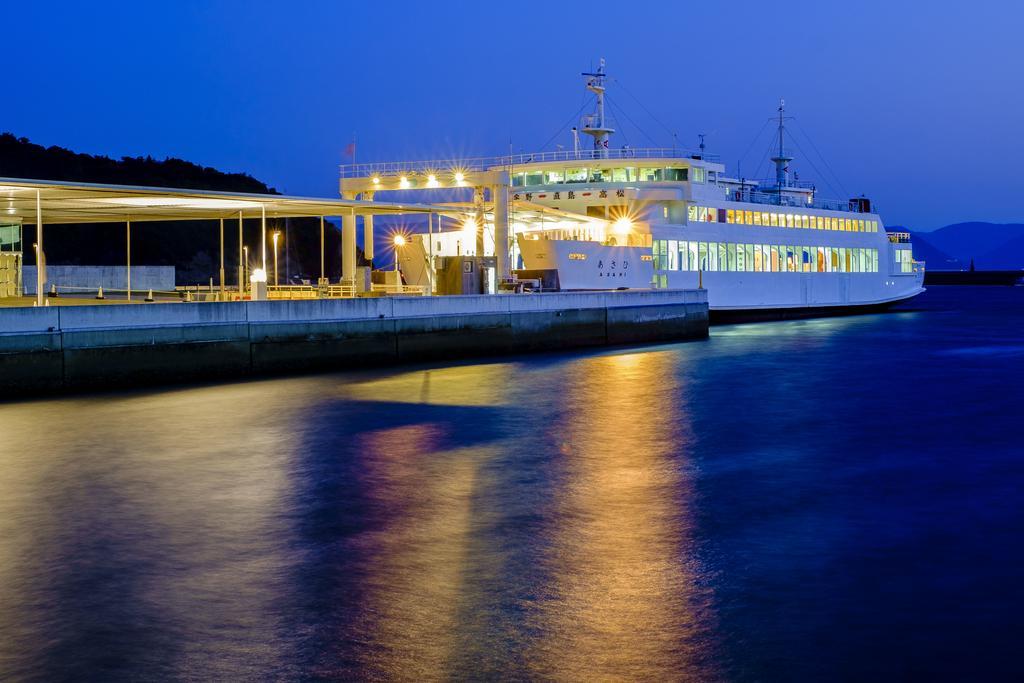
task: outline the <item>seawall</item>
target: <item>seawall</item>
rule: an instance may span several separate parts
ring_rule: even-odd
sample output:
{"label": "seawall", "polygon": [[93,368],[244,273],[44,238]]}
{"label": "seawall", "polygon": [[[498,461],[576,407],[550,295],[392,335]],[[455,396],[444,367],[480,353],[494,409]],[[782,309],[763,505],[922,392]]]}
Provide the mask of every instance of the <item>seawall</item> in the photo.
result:
{"label": "seawall", "polygon": [[332,300],[150,304],[119,304],[0,309],[0,400],[72,390],[99,390],[157,384],[324,370],[335,370],[427,360],[703,338],[709,333],[706,290],[659,290],[511,295],[364,298]]}

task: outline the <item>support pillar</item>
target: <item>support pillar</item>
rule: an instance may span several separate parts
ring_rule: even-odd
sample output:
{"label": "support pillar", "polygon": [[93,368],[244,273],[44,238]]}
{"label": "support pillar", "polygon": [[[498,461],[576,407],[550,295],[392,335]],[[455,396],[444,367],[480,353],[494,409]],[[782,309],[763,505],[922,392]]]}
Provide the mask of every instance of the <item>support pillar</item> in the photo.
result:
{"label": "support pillar", "polygon": [[130,219],[126,219],[126,283],[127,301],[130,302],[132,289],[131,284],[131,226]]}
{"label": "support pillar", "polygon": [[320,282],[324,281],[325,277],[325,220],[323,216],[320,216]]}
{"label": "support pillar", "polygon": [[475,219],[476,223],[475,248],[475,253],[477,257],[483,257],[485,254],[485,241],[484,237],[485,233],[484,187],[480,186],[474,188]]}
{"label": "support pillar", "polygon": [[435,263],[433,249],[433,214],[428,212],[428,270],[429,286],[427,294],[432,296],[435,292]]}
{"label": "support pillar", "polygon": [[245,272],[243,234],[243,216],[241,211],[239,211],[238,220],[238,256],[239,260],[238,269],[238,278],[239,298],[243,298],[245,291]]}
{"label": "support pillar", "polygon": [[266,250],[266,213],[265,206],[261,205],[261,267],[265,276],[267,271]]}
{"label": "support pillar", "polygon": [[[356,217],[354,208],[350,208],[349,213],[342,216],[342,281],[346,284],[354,284],[356,275]],[[342,197],[347,200],[354,200],[356,195],[346,192]]]}
{"label": "support pillar", "polygon": [[225,276],[225,259],[224,228],[224,219],[220,218],[220,268],[219,272],[220,278],[220,299],[221,301],[225,300],[225,291],[226,287]]}
{"label": "support pillar", "polygon": [[[372,261],[375,253],[374,244],[374,216],[370,214],[363,215],[363,230],[364,256],[372,267]],[[366,201],[373,201],[374,192],[363,192],[360,198]]]}
{"label": "support pillar", "polygon": [[509,259],[509,225],[508,218],[509,202],[508,185],[493,185],[491,189],[494,211],[496,271],[499,283],[510,276]]}
{"label": "support pillar", "polygon": [[45,260],[43,238],[43,227],[40,190],[36,189],[36,212],[37,216],[36,224],[37,228],[36,243],[36,264],[37,286],[37,306],[44,306],[44,290],[46,278],[45,273]]}

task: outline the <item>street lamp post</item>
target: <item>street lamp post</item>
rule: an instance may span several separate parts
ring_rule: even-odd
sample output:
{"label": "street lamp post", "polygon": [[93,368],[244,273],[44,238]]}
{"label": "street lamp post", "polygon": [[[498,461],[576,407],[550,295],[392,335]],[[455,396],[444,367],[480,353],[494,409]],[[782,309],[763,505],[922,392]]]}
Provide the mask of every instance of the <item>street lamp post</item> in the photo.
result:
{"label": "street lamp post", "polygon": [[399,270],[399,266],[400,250],[406,243],[405,237],[400,234],[396,234],[393,239],[393,242],[395,250],[395,265],[394,269],[397,273]]}
{"label": "street lamp post", "polygon": [[274,275],[275,273],[274,284],[276,288],[279,285],[278,278],[278,244],[280,235],[280,231],[275,231],[273,234],[274,262]]}
{"label": "street lamp post", "polygon": [[243,280],[240,284],[241,290],[241,295],[245,293],[247,287],[248,277],[248,247],[243,245]]}

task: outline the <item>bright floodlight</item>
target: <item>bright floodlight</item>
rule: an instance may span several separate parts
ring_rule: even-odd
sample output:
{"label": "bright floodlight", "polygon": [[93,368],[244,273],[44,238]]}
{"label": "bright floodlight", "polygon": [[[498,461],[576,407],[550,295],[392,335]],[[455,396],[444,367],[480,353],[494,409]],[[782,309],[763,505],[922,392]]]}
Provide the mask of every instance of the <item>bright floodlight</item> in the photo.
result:
{"label": "bright floodlight", "polygon": [[373,176],[372,178],[372,182],[375,186],[376,185],[380,184],[380,178],[377,176]]}
{"label": "bright floodlight", "polygon": [[612,226],[613,230],[616,234],[627,234],[633,229],[633,222],[625,216],[614,221]]}
{"label": "bright floodlight", "polygon": [[456,183],[460,183],[464,182],[465,178],[464,174],[460,171],[456,171],[454,175],[454,179]]}
{"label": "bright floodlight", "polygon": [[267,275],[265,271],[261,268],[257,268],[252,271],[250,278],[252,282],[267,282]]}
{"label": "bright floodlight", "polygon": [[393,238],[393,242],[396,247],[401,247],[405,245],[406,241],[405,237],[401,234],[396,234]]}
{"label": "bright floodlight", "polygon": [[409,187],[410,185],[408,178],[404,176],[403,175],[400,179],[400,187],[404,189]]}

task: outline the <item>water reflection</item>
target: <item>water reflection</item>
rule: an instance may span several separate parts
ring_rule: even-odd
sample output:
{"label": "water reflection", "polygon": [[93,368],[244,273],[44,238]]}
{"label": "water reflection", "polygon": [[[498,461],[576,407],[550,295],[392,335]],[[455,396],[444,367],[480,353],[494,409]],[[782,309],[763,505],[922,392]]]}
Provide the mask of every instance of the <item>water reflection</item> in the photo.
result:
{"label": "water reflection", "polygon": [[707,631],[707,596],[699,586],[692,537],[692,486],[688,458],[692,451],[685,389],[677,372],[676,358],[667,351],[602,356],[571,364],[565,374],[565,410],[549,430],[552,441],[560,445],[561,486],[549,524],[550,544],[544,560],[550,575],[533,614],[539,632],[529,662],[534,674],[559,680],[594,680],[601,679],[662,680],[683,678],[707,680],[713,676],[702,664],[701,644]]}
{"label": "water reflection", "polygon": [[[289,486],[281,448],[301,396],[282,385],[279,404],[271,405],[252,400],[253,384],[133,396],[31,403],[0,408],[5,447],[0,462],[0,669],[15,676],[47,679],[144,671],[156,677],[255,673],[279,666],[291,656],[277,636],[273,604],[289,595],[281,573],[292,561],[277,539],[289,536],[288,524],[279,511]],[[245,420],[227,419],[229,407],[245,406]]]}
{"label": "water reflection", "polygon": [[418,368],[0,405],[0,680],[268,679],[473,680],[701,679],[769,680],[876,679],[911,670],[920,678],[1013,679],[999,664],[1018,661],[1021,457],[1018,410],[1024,378],[1015,352],[1024,346],[1020,289],[1010,288],[983,307],[974,293],[925,313],[719,328],[708,342],[613,352],[543,355],[494,363]]}

